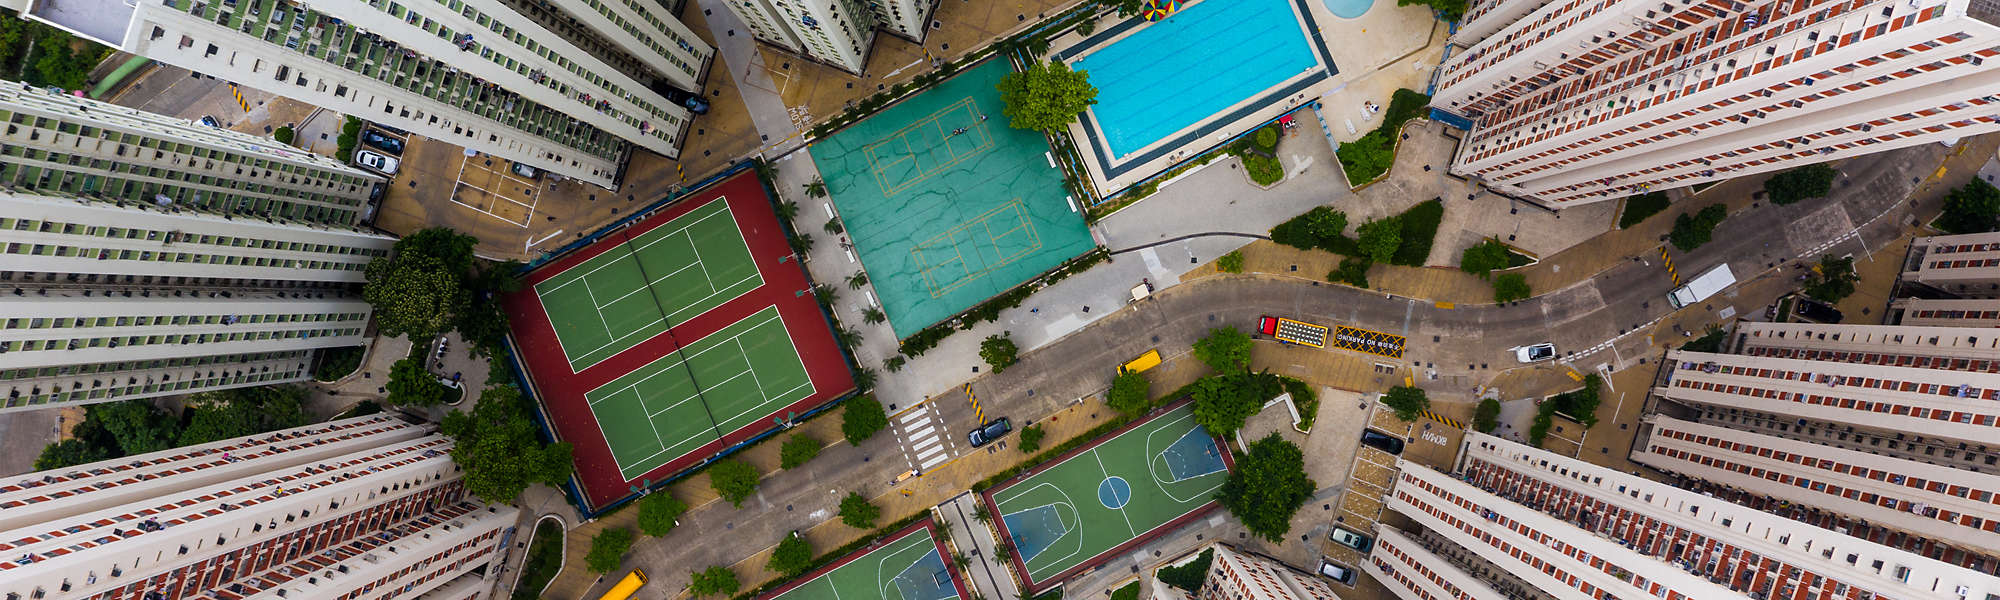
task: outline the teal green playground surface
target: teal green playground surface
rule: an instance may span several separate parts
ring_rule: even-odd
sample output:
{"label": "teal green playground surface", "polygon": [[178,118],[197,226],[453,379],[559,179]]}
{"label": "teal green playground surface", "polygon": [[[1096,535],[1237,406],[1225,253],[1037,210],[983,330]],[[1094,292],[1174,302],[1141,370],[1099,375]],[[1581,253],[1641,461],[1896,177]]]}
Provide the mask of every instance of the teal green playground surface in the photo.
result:
{"label": "teal green playground surface", "polygon": [[898,338],[952,316],[1091,249],[1094,245],[1083,218],[1067,197],[1061,172],[1049,161],[1050,146],[1040,132],[1009,128],[996,84],[1012,69],[1006,60],[990,60],[811,145],[810,152]]}
{"label": "teal green playground surface", "polygon": [[762,285],[762,280],[725,198],[718,198],[625,241],[534,286],[573,372],[579,372]]}
{"label": "teal green playground surface", "polygon": [[934,539],[931,528],[924,526],[810,578],[764,600],[948,600],[962,598]]}
{"label": "teal green playground surface", "polygon": [[1017,566],[1034,589],[1206,506],[1228,477],[1224,451],[1209,433],[1194,422],[1190,403],[1146,420],[1014,482],[985,492],[996,513],[1001,515],[1002,532],[1014,546]]}
{"label": "teal green playground surface", "polygon": [[622,474],[628,481],[814,393],[814,388],[776,306],[770,306],[583,394]]}

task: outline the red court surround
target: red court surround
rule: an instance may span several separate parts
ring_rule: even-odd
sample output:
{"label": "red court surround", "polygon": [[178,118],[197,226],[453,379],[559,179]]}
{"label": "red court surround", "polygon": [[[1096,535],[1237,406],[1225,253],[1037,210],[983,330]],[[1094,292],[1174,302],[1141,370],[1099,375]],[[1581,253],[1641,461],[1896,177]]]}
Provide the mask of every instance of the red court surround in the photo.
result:
{"label": "red court surround", "polygon": [[[523,289],[503,298],[516,349],[557,438],[573,444],[577,477],[590,510],[599,510],[632,493],[629,488],[645,478],[658,483],[725,448],[776,427],[771,415],[800,414],[854,390],[852,375],[799,262],[790,258],[792,251],[770,201],[753,170],[748,170],[688,197],[595,242],[537,268],[525,276]],[[777,306],[815,389],[813,394],[629,481],[621,475],[585,398],[584,393],[675,351],[675,337],[688,344],[769,306]],[[763,280],[763,285],[685,322],[675,324],[671,332],[659,334],[579,372],[572,373],[544,306],[532,286],[588,259],[623,245],[625,241],[686,213],[718,196],[724,196]]]}

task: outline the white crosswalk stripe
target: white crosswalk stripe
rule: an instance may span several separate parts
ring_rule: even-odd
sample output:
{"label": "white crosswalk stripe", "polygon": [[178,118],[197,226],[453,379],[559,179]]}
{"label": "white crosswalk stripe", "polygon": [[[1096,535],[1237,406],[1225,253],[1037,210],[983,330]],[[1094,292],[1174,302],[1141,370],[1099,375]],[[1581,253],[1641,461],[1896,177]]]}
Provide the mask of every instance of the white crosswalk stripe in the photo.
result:
{"label": "white crosswalk stripe", "polygon": [[912,465],[919,470],[928,470],[952,458],[958,449],[946,432],[942,416],[933,405],[925,404],[896,417],[895,435],[902,443],[904,450]]}

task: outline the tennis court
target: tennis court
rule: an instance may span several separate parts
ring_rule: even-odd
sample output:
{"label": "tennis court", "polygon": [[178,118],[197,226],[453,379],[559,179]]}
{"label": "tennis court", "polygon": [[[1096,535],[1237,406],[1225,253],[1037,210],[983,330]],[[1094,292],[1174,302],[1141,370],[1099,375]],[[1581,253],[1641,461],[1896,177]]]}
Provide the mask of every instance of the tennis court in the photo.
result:
{"label": "tennis court", "polygon": [[958,576],[947,564],[932,527],[925,521],[868,550],[860,551],[828,568],[786,586],[771,594],[763,596],[760,600],[948,600],[962,598]]}
{"label": "tennis court", "polygon": [[725,198],[717,198],[641,234],[617,233],[623,243],[534,285],[535,292],[549,311],[556,337],[574,372],[579,372],[685,321],[762,285],[762,280]]}
{"label": "tennis court", "polygon": [[1015,548],[1014,564],[1036,592],[1070,573],[1080,571],[1129,546],[1134,545],[1212,506],[1212,495],[1227,480],[1227,450],[1193,420],[1191,404],[1183,403],[1125,428],[1061,459],[1035,468],[1027,475],[983,493],[999,516],[1002,533]]}
{"label": "tennis court", "polygon": [[1091,249],[1094,245],[1076,204],[1069,200],[1045,139],[1039,132],[1009,128],[995,84],[1012,70],[1006,60],[990,60],[811,145],[810,151],[895,332],[901,338],[954,315]]}
{"label": "tennis court", "polygon": [[623,476],[631,480],[668,461],[720,438],[723,434],[752,423],[779,408],[813,394],[813,385],[776,307],[769,307],[585,393],[586,398]]}

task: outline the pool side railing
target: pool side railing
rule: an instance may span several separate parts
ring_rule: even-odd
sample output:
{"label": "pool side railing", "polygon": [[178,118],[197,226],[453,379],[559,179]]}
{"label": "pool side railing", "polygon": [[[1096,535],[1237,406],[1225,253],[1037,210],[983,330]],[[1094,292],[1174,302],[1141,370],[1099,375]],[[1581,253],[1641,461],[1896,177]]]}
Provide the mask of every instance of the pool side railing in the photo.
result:
{"label": "pool side railing", "polygon": [[[1156,192],[1159,184],[1188,170],[1204,165],[1227,152],[1233,145],[1262,129],[1308,108],[1317,110],[1321,105],[1316,99],[1279,114],[1246,129],[1242,132],[1177,162],[1151,175],[1102,196],[1097,204],[1093,204],[1092,208],[1111,202],[1123,203],[1111,212],[1138,201]],[[1108,217],[1110,212],[1096,217],[1100,219]]]}

